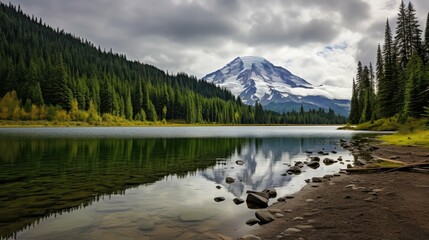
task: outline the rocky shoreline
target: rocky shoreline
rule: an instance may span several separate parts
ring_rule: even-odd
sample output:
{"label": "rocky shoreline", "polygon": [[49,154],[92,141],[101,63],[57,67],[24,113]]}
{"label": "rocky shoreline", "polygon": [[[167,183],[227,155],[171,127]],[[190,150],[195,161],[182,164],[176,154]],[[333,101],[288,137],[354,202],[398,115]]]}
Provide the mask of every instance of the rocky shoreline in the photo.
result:
{"label": "rocky shoreline", "polygon": [[[245,203],[256,208],[262,208],[255,211],[255,218],[247,221],[247,225],[260,224],[260,227],[238,239],[415,239],[429,239],[429,209],[427,205],[429,201],[429,175],[422,173],[401,172],[395,171],[366,174],[350,174],[344,170],[339,174],[329,175],[306,180],[308,184],[299,192],[293,196],[283,196],[278,198],[276,203],[271,206],[267,207],[268,199],[277,197],[274,189],[266,189],[260,192],[249,191]],[[429,161],[429,149],[423,149],[417,146],[409,146],[405,147],[385,145],[380,145],[371,139],[362,139],[350,142],[341,141],[341,146],[350,150],[354,158],[354,165],[364,167],[379,162],[383,159],[395,159],[401,162],[412,163]],[[300,167],[312,165],[316,166],[322,162],[326,164],[342,161],[342,159],[335,160],[326,158],[321,162],[319,157],[311,157],[310,161],[297,163],[288,170],[288,174],[299,174]],[[222,235],[221,239],[234,239]]]}

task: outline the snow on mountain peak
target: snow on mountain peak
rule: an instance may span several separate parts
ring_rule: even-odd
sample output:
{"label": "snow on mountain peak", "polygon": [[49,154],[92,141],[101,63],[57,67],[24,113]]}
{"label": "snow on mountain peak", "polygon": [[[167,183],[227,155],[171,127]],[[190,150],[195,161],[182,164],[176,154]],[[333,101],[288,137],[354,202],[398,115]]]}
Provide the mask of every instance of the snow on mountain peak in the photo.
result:
{"label": "snow on mountain peak", "polygon": [[251,69],[253,65],[256,65],[258,67],[262,67],[263,65],[263,63],[269,63],[266,59],[262,57],[252,56],[242,56],[244,57],[239,57],[236,59],[240,59],[243,64],[243,68],[246,69]]}
{"label": "snow on mountain peak", "polygon": [[299,105],[312,106],[306,108],[326,108],[330,107],[344,115],[348,115],[347,100],[338,100],[343,102],[331,104],[337,100],[329,99],[332,95],[322,87],[316,87],[300,77],[294,75],[286,69],[274,65],[265,58],[256,56],[244,56],[236,58],[222,68],[205,76],[203,80],[211,82],[232,92],[235,96],[239,96],[244,103],[249,105],[253,105],[257,102],[261,103],[265,108],[281,111],[292,110]]}

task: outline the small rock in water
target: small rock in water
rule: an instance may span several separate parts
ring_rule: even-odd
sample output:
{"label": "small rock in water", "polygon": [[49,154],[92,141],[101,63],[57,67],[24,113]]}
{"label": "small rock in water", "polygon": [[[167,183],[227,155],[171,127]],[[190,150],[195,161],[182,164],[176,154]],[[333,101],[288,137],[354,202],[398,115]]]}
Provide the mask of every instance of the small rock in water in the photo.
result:
{"label": "small rock in water", "polygon": [[347,164],[347,168],[353,168],[353,166],[351,164]]}
{"label": "small rock in water", "polygon": [[337,154],[337,151],[331,151],[331,153],[336,154]]}
{"label": "small rock in water", "polygon": [[329,179],[333,178],[333,175],[328,174],[322,177],[325,179],[331,180]]}
{"label": "small rock in water", "polygon": [[351,199],[352,197],[348,195],[347,195],[343,198],[347,199]]}
{"label": "small rock in water", "polygon": [[226,183],[230,184],[236,181],[235,180],[235,179],[231,177],[226,177],[225,181],[226,179]]}
{"label": "small rock in water", "polygon": [[335,177],[340,177],[342,175],[338,173],[336,173],[332,175]]}
{"label": "small rock in water", "polygon": [[310,179],[306,179],[304,180],[306,183],[310,183],[312,181]]}
{"label": "small rock in water", "polygon": [[339,156],[337,160],[340,161],[344,160],[342,158],[342,157],[343,156]]}
{"label": "small rock in water", "polygon": [[305,219],[302,217],[296,217],[292,220],[295,221],[301,221]]}
{"label": "small rock in water", "polygon": [[314,157],[313,158],[312,156],[311,161],[314,161],[319,162],[320,160],[321,159],[317,156]]}
{"label": "small rock in water", "polygon": [[264,193],[270,198],[274,198],[277,197],[277,193],[275,189],[273,188],[267,188],[269,189],[265,189],[261,192]]}
{"label": "small rock in water", "polygon": [[225,200],[225,198],[223,197],[215,197],[214,200],[216,202],[221,202]]}
{"label": "small rock in water", "polygon": [[312,182],[317,183],[318,182],[322,182],[323,181],[322,178],[318,177],[313,177],[312,180]]}
{"label": "small rock in water", "polygon": [[283,214],[279,213],[275,213],[275,216],[278,218],[282,218],[285,216]]}
{"label": "small rock in water", "polygon": [[288,173],[300,174],[301,172],[301,168],[297,166],[295,166],[291,167],[291,168],[287,170],[287,174]]}
{"label": "small rock in water", "polygon": [[290,195],[286,195],[285,198],[288,199],[292,199],[296,197]]}
{"label": "small rock in water", "polygon": [[217,189],[221,189],[221,186],[217,185],[219,186],[216,186]]}
{"label": "small rock in water", "polygon": [[312,162],[311,160],[308,164],[307,162],[307,166],[312,168],[315,169],[319,167],[320,165],[321,164],[317,161],[312,160]]}
{"label": "small rock in water", "polygon": [[233,202],[237,205],[241,204],[245,202],[243,199],[239,198],[235,198],[234,197]]}
{"label": "small rock in water", "polygon": [[334,160],[329,158],[325,158],[323,161],[324,164],[326,165],[330,165],[336,162]]}
{"label": "small rock in water", "polygon": [[244,165],[244,161],[242,160],[237,160],[236,163],[238,165]]}
{"label": "small rock in water", "polygon": [[299,161],[297,162],[296,162],[294,166],[300,167],[300,168],[304,167],[304,166],[303,162]]}

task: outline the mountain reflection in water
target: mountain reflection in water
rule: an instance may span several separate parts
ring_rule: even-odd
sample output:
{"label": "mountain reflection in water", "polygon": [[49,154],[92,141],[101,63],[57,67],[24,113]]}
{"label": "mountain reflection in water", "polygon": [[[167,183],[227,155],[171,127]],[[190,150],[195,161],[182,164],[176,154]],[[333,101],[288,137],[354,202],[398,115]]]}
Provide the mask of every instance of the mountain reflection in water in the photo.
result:
{"label": "mountain reflection in water", "polygon": [[[310,130],[297,127],[284,127],[260,128],[252,135],[247,128],[231,127],[218,136],[213,128],[171,129],[176,135],[167,137],[169,129],[140,130],[150,138],[136,137],[139,130],[123,128],[111,128],[117,135],[109,139],[105,133],[100,137],[90,137],[90,133],[99,129],[77,129],[79,136],[74,136],[66,129],[49,129],[27,135],[21,130],[15,135],[5,130],[0,131],[0,238],[16,237],[20,239],[32,238],[51,239],[99,238],[106,234],[121,237],[122,232],[133,232],[133,237],[147,236],[159,237],[165,227],[175,228],[178,235],[164,238],[180,236],[185,233],[205,234],[206,229],[214,231],[241,220],[243,226],[245,219],[254,213],[243,205],[237,206],[231,202],[234,197],[245,197],[246,190],[260,190],[274,186],[281,195],[295,192],[305,185],[304,179],[335,172],[340,168],[339,164],[328,166],[323,165],[315,170],[304,167],[302,174],[281,176],[296,161],[305,161],[309,157],[304,151],[308,149],[323,149],[327,152],[335,149],[338,153],[327,157],[336,158],[341,155],[347,160],[350,154],[337,146],[340,138],[350,138],[355,134],[347,131],[334,132],[334,128],[318,127]],[[128,218],[128,222],[114,228],[108,227],[112,220],[116,223]],[[213,197],[224,196],[227,201],[214,204]],[[225,177],[232,177],[238,180],[231,184],[225,182]],[[197,135],[189,136],[189,130],[200,131]],[[236,160],[244,160],[244,165],[237,165]],[[165,133],[156,138],[156,131]],[[127,136],[126,131],[132,131],[133,136]],[[33,225],[31,229],[21,230]],[[81,216],[88,216],[84,221]],[[220,185],[222,189],[215,189]]]}

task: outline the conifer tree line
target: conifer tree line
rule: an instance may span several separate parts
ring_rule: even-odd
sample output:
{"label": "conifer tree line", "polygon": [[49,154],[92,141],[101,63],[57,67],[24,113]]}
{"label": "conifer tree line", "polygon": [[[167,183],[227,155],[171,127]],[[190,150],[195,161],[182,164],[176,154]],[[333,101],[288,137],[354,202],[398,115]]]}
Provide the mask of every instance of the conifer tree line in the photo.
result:
{"label": "conifer tree line", "polygon": [[96,121],[119,118],[128,120],[145,121],[179,121],[189,123],[255,124],[311,123],[332,124],[344,123],[347,119],[336,115],[329,109],[327,113],[323,110],[282,114],[265,110],[258,104],[254,107],[245,105],[228,91],[184,73],[179,73],[174,75],[166,73],[153,66],[134,61],[130,61],[123,55],[104,50],[88,41],[77,37],[62,30],[49,27],[40,19],[24,14],[20,8],[10,4],[6,5],[0,2],[0,99],[0,119],[23,120],[45,119],[49,120]]}
{"label": "conifer tree line", "polygon": [[389,19],[386,20],[384,42],[382,46],[378,45],[376,57],[376,65],[374,71],[371,62],[369,66],[362,66],[361,62],[358,63],[356,77],[353,81],[353,90],[351,102],[351,110],[349,118],[350,123],[355,124],[369,121],[396,116],[400,122],[405,122],[409,117],[420,118],[429,115],[429,12],[427,16],[425,31],[422,40],[422,32],[416,15],[416,11],[412,2],[405,3],[401,1],[396,22],[397,26],[394,33],[390,27]]}

